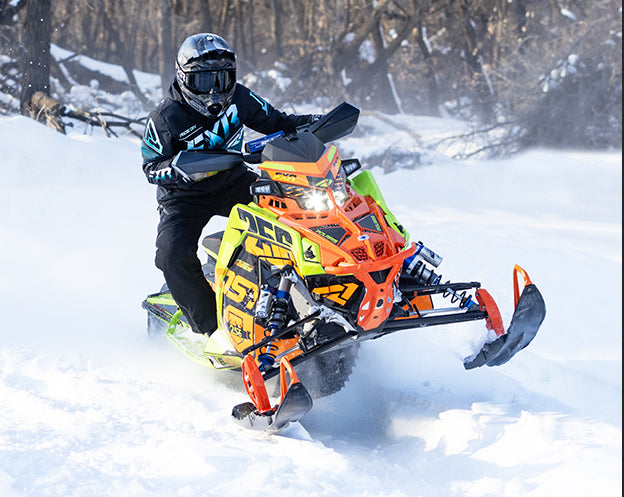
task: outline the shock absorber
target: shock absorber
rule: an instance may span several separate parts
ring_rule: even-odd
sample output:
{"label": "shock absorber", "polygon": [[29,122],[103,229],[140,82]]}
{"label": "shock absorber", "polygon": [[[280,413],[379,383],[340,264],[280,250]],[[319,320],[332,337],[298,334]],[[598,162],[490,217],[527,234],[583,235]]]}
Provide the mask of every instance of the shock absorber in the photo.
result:
{"label": "shock absorber", "polygon": [[[451,284],[449,279],[445,284],[442,283],[442,276],[427,268],[424,262],[425,261],[437,268],[442,261],[442,258],[426,247],[420,242],[418,242],[415,254],[406,259],[403,264],[405,272],[416,278],[420,284],[428,286]],[[447,288],[442,295],[445,298],[450,297],[452,303],[459,301],[459,306],[461,309],[473,307],[479,305],[472,300],[472,296],[466,291],[458,292],[451,288]]]}
{"label": "shock absorber", "polygon": [[[279,285],[274,294],[271,291],[271,287],[267,287],[266,291],[272,294],[272,298],[266,297],[269,299],[270,309],[260,309],[260,312],[265,314],[267,318],[267,324],[265,330],[265,336],[271,336],[283,328],[286,323],[288,309],[290,301],[290,291],[293,281],[293,276],[289,270],[282,274]],[[258,357],[260,369],[264,371],[272,367],[275,362],[276,357],[274,353],[276,347],[270,341],[263,349]]]}
{"label": "shock absorber", "polygon": [[262,287],[255,309],[255,317],[262,320],[266,319],[269,315],[270,309],[271,304],[276,293],[277,289],[267,284]]}
{"label": "shock absorber", "polygon": [[442,262],[443,258],[424,245],[420,240],[416,245],[416,249],[415,253],[404,261],[404,267],[407,272],[411,274],[411,272],[415,267],[418,262],[423,260],[427,262],[433,266],[437,268]]}

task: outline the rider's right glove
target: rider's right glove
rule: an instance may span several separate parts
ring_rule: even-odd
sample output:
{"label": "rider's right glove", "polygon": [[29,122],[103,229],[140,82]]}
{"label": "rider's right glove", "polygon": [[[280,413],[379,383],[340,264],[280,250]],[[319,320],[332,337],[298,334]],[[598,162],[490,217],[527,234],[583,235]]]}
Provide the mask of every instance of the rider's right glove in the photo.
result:
{"label": "rider's right glove", "polygon": [[192,182],[191,178],[173,166],[170,161],[167,161],[158,165],[154,165],[149,170],[147,174],[148,183],[164,186],[179,184],[184,184]]}

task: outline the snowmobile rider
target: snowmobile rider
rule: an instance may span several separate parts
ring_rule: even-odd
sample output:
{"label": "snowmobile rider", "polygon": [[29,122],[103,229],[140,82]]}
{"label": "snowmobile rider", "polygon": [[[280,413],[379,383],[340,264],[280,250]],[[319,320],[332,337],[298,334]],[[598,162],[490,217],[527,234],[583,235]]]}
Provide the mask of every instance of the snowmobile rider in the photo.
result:
{"label": "snowmobile rider", "polygon": [[227,216],[236,203],[246,204],[252,201],[250,186],[259,177],[243,164],[232,169],[212,172],[201,181],[194,181],[175,166],[181,154],[190,154],[197,150],[241,149],[243,142],[243,125],[265,135],[280,131],[291,133],[299,126],[313,122],[321,116],[313,115],[288,115],[279,111],[249,89],[236,81],[236,57],[234,51],[222,37],[207,32],[188,37],[180,46],[176,59],[176,77],[172,82],[167,95],[149,115],[142,143],[143,170],[149,183],[158,185],[157,194],[160,216],[157,232],[155,264],[163,273],[168,288],[194,332],[210,336],[217,329],[216,296],[203,274],[197,252],[202,230],[214,215]]}

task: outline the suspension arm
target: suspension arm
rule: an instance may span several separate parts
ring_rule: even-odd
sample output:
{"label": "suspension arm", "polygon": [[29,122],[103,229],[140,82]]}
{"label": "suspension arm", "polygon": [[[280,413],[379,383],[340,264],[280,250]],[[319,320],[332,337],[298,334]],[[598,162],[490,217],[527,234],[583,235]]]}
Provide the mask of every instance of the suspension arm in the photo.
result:
{"label": "suspension arm", "polygon": [[489,316],[486,312],[477,310],[470,310],[465,312],[445,315],[437,315],[428,316],[400,318],[387,322],[380,334],[375,337],[376,338],[396,331],[413,328],[418,328],[464,322],[485,319]]}
{"label": "suspension arm", "polygon": [[263,347],[269,343],[286,335],[298,327],[317,317],[320,313],[320,310],[316,310],[311,314],[307,316],[285,328],[265,338],[259,342],[243,350],[241,354],[246,355],[258,349]]}
{"label": "suspension arm", "polygon": [[425,285],[413,283],[404,284],[400,284],[399,288],[402,293],[407,293],[421,295],[431,295],[435,294],[446,293],[450,290],[457,291],[473,289],[477,289],[481,286],[479,282],[468,282],[464,283],[453,283],[434,285]]}

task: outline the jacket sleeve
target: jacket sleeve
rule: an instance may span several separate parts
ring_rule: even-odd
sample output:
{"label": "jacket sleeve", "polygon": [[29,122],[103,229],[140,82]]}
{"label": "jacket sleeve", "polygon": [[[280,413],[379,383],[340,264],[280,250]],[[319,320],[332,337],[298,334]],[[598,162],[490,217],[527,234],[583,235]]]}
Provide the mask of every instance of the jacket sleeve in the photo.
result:
{"label": "jacket sleeve", "polygon": [[304,115],[286,114],[276,109],[265,100],[244,86],[239,84],[237,90],[241,92],[241,102],[245,110],[243,121],[244,125],[256,131],[265,135],[282,131],[286,133],[294,132],[297,127],[313,122],[319,116],[311,115]]}
{"label": "jacket sleeve", "polygon": [[142,167],[148,181],[150,183],[163,186],[170,186],[182,184],[184,180],[180,174],[172,168],[172,163],[177,152],[172,141],[171,134],[165,121],[157,111],[153,111],[148,117],[141,146],[142,159],[143,159]]}

